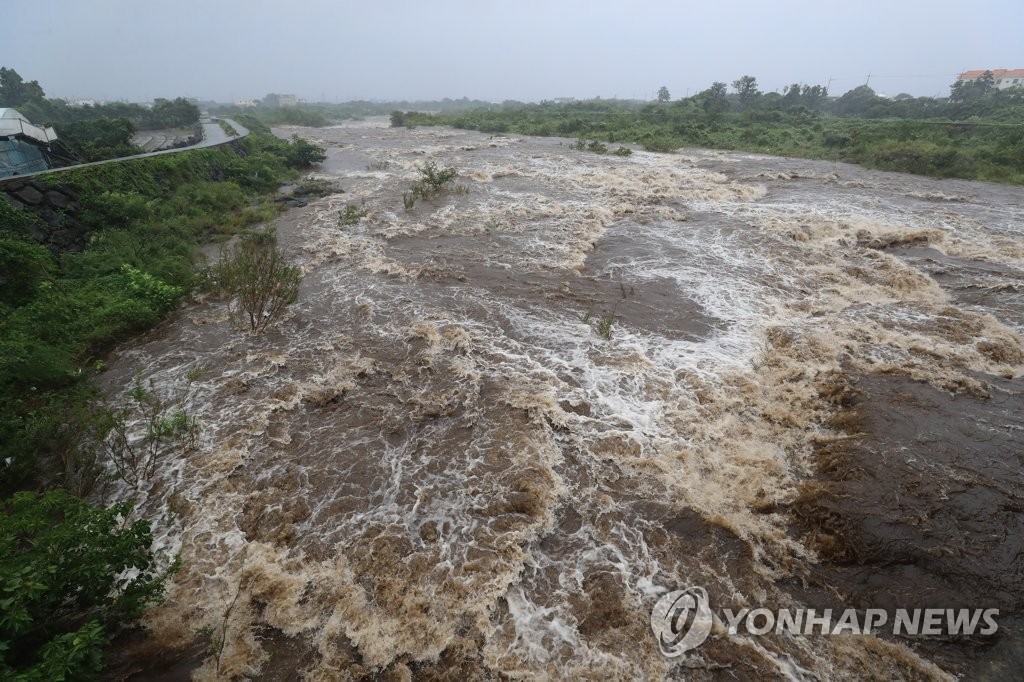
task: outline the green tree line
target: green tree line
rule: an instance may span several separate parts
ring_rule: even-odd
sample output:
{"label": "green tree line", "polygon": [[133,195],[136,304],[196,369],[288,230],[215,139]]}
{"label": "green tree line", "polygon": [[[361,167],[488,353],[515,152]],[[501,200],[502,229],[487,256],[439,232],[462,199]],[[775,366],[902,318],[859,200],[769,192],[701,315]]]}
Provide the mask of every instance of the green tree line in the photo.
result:
{"label": "green tree line", "polygon": [[728,84],[718,81],[695,95],[674,101],[666,100],[667,90],[654,102],[597,99],[533,104],[509,103],[467,111],[432,114],[399,110],[392,113],[392,125],[446,125],[485,132],[592,138],[614,143],[633,142],[653,151],[668,151],[687,146],[753,151],[781,155],[852,162],[869,167],[941,177],[954,177],[1024,184],[1024,89],[999,90],[985,82],[954,83],[950,98],[941,99],[903,95],[892,98],[881,97],[865,84],[832,99],[823,86],[794,83],[779,92],[762,92],[753,76],[744,76]]}

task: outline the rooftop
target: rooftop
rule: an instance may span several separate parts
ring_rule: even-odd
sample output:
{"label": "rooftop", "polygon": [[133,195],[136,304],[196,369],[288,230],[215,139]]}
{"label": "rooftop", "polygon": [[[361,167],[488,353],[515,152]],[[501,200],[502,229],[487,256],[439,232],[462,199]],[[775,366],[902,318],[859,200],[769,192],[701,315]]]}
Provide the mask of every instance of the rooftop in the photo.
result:
{"label": "rooftop", "polygon": [[982,77],[986,71],[990,72],[994,78],[1024,78],[1024,69],[983,69],[981,70],[972,70],[961,73],[959,77],[962,80],[967,80],[976,79]]}

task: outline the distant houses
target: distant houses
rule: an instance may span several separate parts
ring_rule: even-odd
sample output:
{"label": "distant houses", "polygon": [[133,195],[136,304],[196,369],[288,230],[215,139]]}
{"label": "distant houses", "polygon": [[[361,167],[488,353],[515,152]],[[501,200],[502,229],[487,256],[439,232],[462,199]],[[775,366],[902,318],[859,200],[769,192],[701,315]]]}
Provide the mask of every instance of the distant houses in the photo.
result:
{"label": "distant houses", "polygon": [[294,95],[288,94],[282,94],[270,93],[263,98],[262,103],[264,106],[271,107],[283,107],[296,106],[299,102],[298,98]]}
{"label": "distant houses", "polygon": [[990,74],[992,78],[992,85],[999,90],[1003,90],[1015,87],[1024,87],[1024,69],[989,69],[987,70],[973,70],[964,72],[959,75],[959,80],[966,82],[971,82],[984,78],[986,74]]}

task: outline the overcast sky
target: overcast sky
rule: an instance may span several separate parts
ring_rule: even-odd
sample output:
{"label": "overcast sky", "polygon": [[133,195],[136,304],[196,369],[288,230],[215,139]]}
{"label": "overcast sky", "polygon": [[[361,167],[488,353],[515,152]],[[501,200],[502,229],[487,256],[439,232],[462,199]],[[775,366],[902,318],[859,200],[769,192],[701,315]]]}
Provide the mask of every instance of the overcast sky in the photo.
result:
{"label": "overcast sky", "polygon": [[665,1],[457,0],[47,0],[41,3],[3,0],[3,36],[0,42],[0,65],[12,67],[28,80],[37,79],[50,96],[140,100],[181,95],[224,101],[276,92],[293,94],[312,100],[469,98],[535,100],[566,96],[652,98],[659,85],[667,85],[674,99],[701,90],[716,80],[731,82],[745,73],[756,76],[763,91],[776,90],[791,82],[830,84],[830,93],[840,94],[870,79],[870,86],[884,94],[945,95],[957,72],[971,68],[1024,68],[1021,33],[1024,19],[1023,0],[848,0]]}

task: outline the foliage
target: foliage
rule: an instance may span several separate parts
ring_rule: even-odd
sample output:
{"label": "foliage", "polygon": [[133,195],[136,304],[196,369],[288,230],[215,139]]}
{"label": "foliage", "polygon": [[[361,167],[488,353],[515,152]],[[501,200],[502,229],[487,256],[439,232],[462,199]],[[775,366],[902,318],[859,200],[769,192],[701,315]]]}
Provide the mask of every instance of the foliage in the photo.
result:
{"label": "foliage", "polygon": [[356,225],[362,218],[367,216],[368,212],[364,206],[348,203],[339,218],[339,223],[344,226]]}
{"label": "foliage", "polygon": [[56,130],[59,139],[70,148],[84,161],[94,161],[142,153],[131,141],[135,133],[135,127],[132,122],[124,118],[99,118],[97,119],[56,125]]}
{"label": "foliage", "polygon": [[42,494],[22,492],[4,501],[0,521],[0,678],[18,680],[83,679],[97,674],[102,666],[102,650],[108,630],[135,619],[147,605],[162,597],[164,578],[157,570],[151,548],[153,539],[147,522],[124,523],[132,508],[127,503],[99,510],[59,489]]}
{"label": "foliage", "polygon": [[92,234],[84,251],[55,255],[35,242],[31,234],[41,229],[34,215],[0,202],[0,342],[0,495],[52,482],[80,492],[88,488],[91,449],[82,440],[106,428],[92,406],[97,394],[89,387],[95,359],[120,340],[156,324],[198,280],[193,259],[196,245],[213,237],[230,235],[276,214],[276,208],[258,197],[275,191],[282,180],[295,176],[286,163],[294,160],[293,144],[260,131],[234,143],[241,154],[228,147],[196,150],[105,165],[72,169],[49,177],[49,183],[78,198],[81,207],[75,218]]}
{"label": "foliage", "polygon": [[301,268],[289,265],[277,247],[275,234],[271,231],[245,235],[234,245],[224,249],[213,274],[213,278],[219,291],[229,296],[232,302],[232,313],[238,325],[248,327],[253,334],[262,333],[271,324],[282,316],[287,306],[297,300],[301,277]]}
{"label": "foliage", "polygon": [[195,417],[188,414],[186,405],[191,397],[191,387],[194,376],[190,374],[185,388],[177,394],[161,393],[152,385],[145,387],[138,377],[124,405],[109,409],[109,430],[100,441],[106,448],[106,458],[114,468],[115,475],[127,484],[135,488],[152,477],[161,456],[173,449],[185,453],[195,448],[199,432],[199,424]]}
{"label": "foliage", "polygon": [[51,254],[45,248],[27,240],[4,235],[0,232],[0,306],[17,307],[31,300],[36,294],[41,284],[51,277],[56,268]]}
{"label": "foliage", "polygon": [[45,94],[38,82],[34,80],[26,83],[20,75],[13,69],[0,67],[0,106],[7,107],[20,107],[27,103],[45,98]]}
{"label": "foliage", "polygon": [[454,182],[458,172],[454,167],[439,167],[434,161],[428,161],[419,169],[420,179],[412,184],[411,191],[413,197],[425,200],[432,200],[448,189]]}
{"label": "foliage", "polygon": [[756,77],[745,75],[731,83],[738,94],[740,103],[743,108],[747,108],[753,105],[761,94],[758,89]]}
{"label": "foliage", "polygon": [[725,83],[715,81],[709,88],[698,95],[703,110],[706,116],[712,120],[716,119],[728,109],[727,96],[727,87]]}
{"label": "foliage", "polygon": [[592,328],[599,337],[605,340],[610,340],[612,335],[612,331],[614,324],[614,316],[610,314],[604,314],[595,321],[592,322]]}
{"label": "foliage", "polygon": [[907,97],[888,99],[879,96],[866,86],[859,86],[832,102],[823,86],[793,83],[782,94],[758,92],[756,78],[747,75],[734,83],[738,94],[729,94],[727,84],[719,81],[695,96],[667,103],[643,103],[608,100],[590,100],[495,107],[448,114],[404,113],[404,121],[418,125],[446,125],[492,133],[498,132],[575,137],[574,149],[588,149],[589,141],[638,143],[647,151],[670,152],[685,146],[731,149],[859,163],[869,167],[925,174],[938,177],[955,177],[1024,184],[1024,155],[1020,144],[1024,131],[1019,122],[1024,118],[1024,91],[994,91],[970,101]]}
{"label": "foliage", "polygon": [[167,99],[157,98],[149,108],[140,105],[118,102],[98,105],[72,106],[60,99],[48,99],[37,81],[26,82],[15,70],[0,67],[0,107],[15,107],[36,125],[53,125],[61,142],[87,162],[136,154],[141,151],[130,142],[137,129],[182,128],[196,126],[200,115],[198,107],[185,98]]}
{"label": "foliage", "polygon": [[258,108],[253,115],[266,125],[294,125],[312,127],[321,127],[329,124],[332,120],[320,112],[300,107],[276,107],[274,108]]}
{"label": "foliage", "polygon": [[289,167],[299,169],[307,168],[326,159],[326,154],[324,149],[301,138],[297,135],[293,135],[292,140],[285,153],[286,163]]}
{"label": "foliage", "polygon": [[230,137],[234,137],[238,136],[237,130],[229,123],[223,119],[219,119],[218,122],[219,125],[226,135]]}
{"label": "foliage", "polygon": [[965,81],[958,79],[951,87],[951,91],[950,100],[954,102],[976,102],[995,92],[995,79],[992,71],[985,71],[981,77],[969,81]]}
{"label": "foliage", "polygon": [[666,86],[661,86],[657,93],[657,101],[665,103],[670,102],[671,98],[670,92]]}
{"label": "foliage", "polygon": [[610,314],[606,313],[596,317],[591,309],[585,312],[578,315],[580,321],[590,327],[593,332],[600,338],[604,340],[611,340],[612,332],[614,325],[614,311]]}

